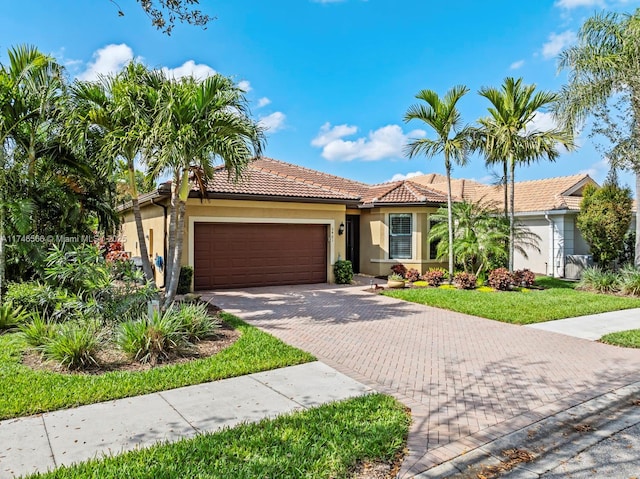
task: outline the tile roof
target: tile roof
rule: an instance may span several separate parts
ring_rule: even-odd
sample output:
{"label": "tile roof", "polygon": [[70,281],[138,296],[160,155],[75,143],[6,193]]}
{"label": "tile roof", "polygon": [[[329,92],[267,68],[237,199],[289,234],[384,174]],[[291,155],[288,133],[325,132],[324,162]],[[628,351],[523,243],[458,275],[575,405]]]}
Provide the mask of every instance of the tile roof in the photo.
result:
{"label": "tile roof", "polygon": [[[211,195],[229,195],[319,200],[358,204],[365,207],[407,204],[445,204],[447,200],[446,176],[435,173],[413,177],[409,180],[404,180],[371,185],[265,157],[252,161],[239,181],[235,182],[226,175],[224,167],[217,168],[213,178],[206,186]],[[516,182],[515,195],[516,212],[534,212],[569,209],[578,211],[582,197],[582,188],[589,183],[597,184],[585,174],[521,182]],[[467,200],[494,203],[499,209],[504,201],[504,189],[500,186],[494,186],[467,179],[452,179],[452,194],[454,201]]]}
{"label": "tile roof", "polygon": [[424,186],[408,180],[393,182],[371,186],[366,195],[361,199],[364,205],[404,204],[447,203],[447,195],[428,188]]}
{"label": "tile roof", "polygon": [[215,170],[214,176],[206,186],[211,195],[238,195],[333,200],[366,204],[372,206],[379,204],[397,204],[438,203],[446,202],[446,196],[439,192],[409,181],[390,182],[374,186],[269,158],[261,158],[251,162],[239,181],[235,182],[225,174],[225,167],[220,167]]}
{"label": "tile roof", "polygon": [[[557,210],[565,209],[578,210],[582,197],[582,187],[588,183],[597,184],[586,174],[578,174],[576,175],[521,182],[515,182],[515,212],[531,212]],[[487,185],[471,180],[452,179],[452,194],[467,200],[489,202],[502,205],[504,201],[504,191],[502,186]],[[415,182],[426,185],[441,192],[446,192],[446,176],[430,174],[411,178]]]}

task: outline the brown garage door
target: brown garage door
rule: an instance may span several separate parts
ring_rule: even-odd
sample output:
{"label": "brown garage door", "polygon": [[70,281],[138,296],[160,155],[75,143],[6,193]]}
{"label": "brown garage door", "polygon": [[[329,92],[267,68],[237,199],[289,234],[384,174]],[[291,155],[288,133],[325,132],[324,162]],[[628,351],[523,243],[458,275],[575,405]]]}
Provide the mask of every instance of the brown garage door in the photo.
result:
{"label": "brown garage door", "polygon": [[325,225],[213,223],[195,223],[194,228],[194,286],[196,290],[258,286],[321,283],[327,281],[327,234]]}

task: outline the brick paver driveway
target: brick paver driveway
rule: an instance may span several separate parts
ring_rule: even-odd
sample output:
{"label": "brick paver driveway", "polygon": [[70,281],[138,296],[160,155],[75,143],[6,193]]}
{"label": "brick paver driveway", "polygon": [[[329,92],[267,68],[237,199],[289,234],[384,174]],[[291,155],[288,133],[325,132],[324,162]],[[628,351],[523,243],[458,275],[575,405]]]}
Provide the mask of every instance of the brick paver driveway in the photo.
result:
{"label": "brick paver driveway", "polygon": [[640,380],[640,351],[618,348],[567,336],[479,318],[401,301],[367,292],[363,287],[339,287],[327,285],[255,288],[244,291],[216,291],[203,294],[204,298],[291,344],[309,352],[340,371],[380,391],[391,394],[411,408],[414,420],[409,439],[409,455],[404,461],[402,475],[411,476],[512,431],[617,387]]}

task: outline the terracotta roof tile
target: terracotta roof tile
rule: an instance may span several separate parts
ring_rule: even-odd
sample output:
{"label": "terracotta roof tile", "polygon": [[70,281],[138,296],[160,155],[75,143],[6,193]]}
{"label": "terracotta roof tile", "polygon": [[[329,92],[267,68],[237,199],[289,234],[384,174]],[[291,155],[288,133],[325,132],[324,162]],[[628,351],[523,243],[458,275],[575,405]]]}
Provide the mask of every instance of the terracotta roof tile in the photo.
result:
{"label": "terracotta roof tile", "polygon": [[399,204],[404,203],[408,204],[425,203],[446,203],[447,197],[441,193],[425,187],[425,186],[407,180],[371,186],[365,198],[363,196],[363,203],[371,205],[388,204]]}
{"label": "terracotta roof tile", "polygon": [[[515,189],[515,211],[523,212],[547,211],[557,209],[579,209],[582,186],[588,183],[596,184],[588,175],[583,174],[520,182],[516,182]],[[489,202],[502,205],[504,201],[504,187],[487,185],[471,180],[452,179],[452,191],[467,200]],[[431,188],[446,193],[446,177],[435,174],[412,177],[412,181],[427,185]]]}

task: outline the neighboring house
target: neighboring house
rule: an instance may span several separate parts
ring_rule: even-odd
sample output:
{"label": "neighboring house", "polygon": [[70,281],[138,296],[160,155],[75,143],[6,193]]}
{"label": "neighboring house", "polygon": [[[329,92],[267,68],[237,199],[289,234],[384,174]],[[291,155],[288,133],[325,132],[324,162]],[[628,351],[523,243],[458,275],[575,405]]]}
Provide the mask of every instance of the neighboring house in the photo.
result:
{"label": "neighboring house", "polygon": [[[200,199],[197,191],[193,191],[187,203],[182,264],[194,266],[194,290],[254,286],[333,282],[333,265],[337,259],[351,259],[355,271],[375,276],[388,275],[392,265],[399,262],[423,272],[432,267],[446,267],[446,261],[435,259],[436,245],[427,241],[431,215],[447,202],[445,178],[439,175],[426,175],[408,180],[370,185],[267,158],[252,161],[239,183],[232,182],[223,168],[218,168],[207,187],[208,199]],[[567,254],[586,254],[588,250],[574,226],[583,186],[592,181],[586,174],[569,177],[519,183],[516,187],[518,217],[543,239],[540,245],[543,253],[531,252],[528,260],[517,257],[516,268],[527,267],[537,273],[563,276],[564,259]],[[162,184],[157,191],[140,197],[145,235],[152,260],[166,256],[165,246],[168,224],[169,184]],[[501,203],[502,190],[469,180],[453,180],[455,200],[483,198]],[[140,255],[131,204],[122,207],[125,249],[134,256]],[[156,280],[161,287],[164,283],[163,271],[156,267]]]}
{"label": "neighboring house", "polygon": [[[566,271],[567,257],[589,255],[589,247],[576,227],[576,218],[579,211],[584,187],[589,184],[599,185],[585,173],[571,176],[521,182],[515,183],[515,210],[517,220],[538,236],[540,251],[532,249],[527,250],[527,258],[517,253],[514,259],[514,269],[528,268],[536,273],[559,277],[572,276],[575,271]],[[504,202],[504,187],[486,185],[470,180],[453,180],[452,187],[454,196],[475,202],[480,201],[490,202],[502,209]],[[446,176],[430,174],[412,178],[412,180],[438,191],[446,191]]]}

